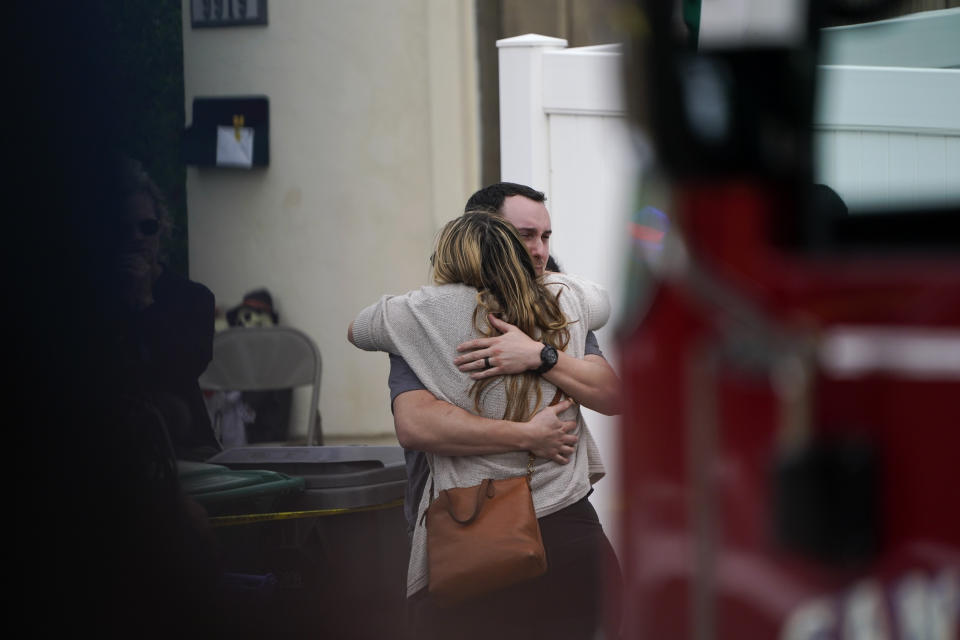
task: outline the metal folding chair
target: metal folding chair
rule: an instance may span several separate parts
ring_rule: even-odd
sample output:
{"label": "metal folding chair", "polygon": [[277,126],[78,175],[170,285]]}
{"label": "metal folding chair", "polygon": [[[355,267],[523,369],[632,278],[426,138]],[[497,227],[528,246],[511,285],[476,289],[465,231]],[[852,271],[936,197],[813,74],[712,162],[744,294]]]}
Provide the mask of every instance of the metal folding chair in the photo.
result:
{"label": "metal folding chair", "polygon": [[202,389],[225,391],[260,391],[284,389],[312,385],[308,418],[307,445],[322,443],[322,430],[318,407],[322,368],[321,355],[314,341],[304,333],[291,327],[277,326],[254,328],[232,328],[215,334],[212,361],[199,380]]}

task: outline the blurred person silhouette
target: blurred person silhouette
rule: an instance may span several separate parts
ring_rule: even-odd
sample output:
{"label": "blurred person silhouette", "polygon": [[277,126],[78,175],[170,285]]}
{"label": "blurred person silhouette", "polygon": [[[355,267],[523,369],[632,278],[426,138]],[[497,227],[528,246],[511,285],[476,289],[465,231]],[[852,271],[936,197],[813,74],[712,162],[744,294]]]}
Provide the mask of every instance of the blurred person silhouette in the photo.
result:
{"label": "blurred person silhouette", "polygon": [[212,359],[215,309],[215,296],[204,286],[173,273],[161,260],[161,241],[170,235],[171,223],[162,193],[138,161],[122,157],[119,161],[119,183],[122,206],[116,238],[115,273],[123,305],[124,332],[141,384],[163,417],[176,459],[202,461],[219,452],[222,448],[214,433],[198,382],[199,377]]}
{"label": "blurred person silhouette", "polygon": [[[178,477],[178,460],[203,461],[221,450],[210,423],[197,378],[211,361],[215,308],[213,294],[204,286],[173,273],[162,261],[161,241],[170,236],[171,222],[162,192],[138,161],[122,156],[113,160],[110,195],[113,201],[104,223],[108,229],[106,267],[110,274],[107,309],[112,309],[112,372],[117,382],[113,400],[101,399],[116,441],[111,466],[118,481],[132,485],[114,497],[123,525],[118,528],[130,538],[120,543],[114,568],[118,582],[139,573],[133,581],[153,602],[139,606],[169,616],[168,624],[188,636],[187,623],[209,631],[223,604],[217,590],[222,574],[216,540],[204,509],[182,491]],[[118,601],[137,596],[136,592],[117,594]]]}
{"label": "blurred person silhouette", "polygon": [[7,445],[18,452],[7,475],[18,479],[9,510],[14,539],[7,543],[17,580],[11,610],[32,635],[55,637],[89,633],[99,638],[220,638],[217,559],[209,535],[184,497],[169,444],[155,408],[148,401],[125,328],[129,313],[116,266],[117,230],[125,214],[114,150],[131,143],[135,134],[163,135],[146,120],[132,133],[125,123],[142,118],[126,97],[136,89],[150,88],[149,71],[130,79],[121,68],[131,57],[114,30],[116,12],[105,3],[16,3],[7,42],[18,55],[10,91],[20,97],[8,103],[11,123],[7,149],[16,161],[6,167],[8,224],[4,254],[13,285],[10,340],[12,387],[6,395],[6,419],[14,440]]}
{"label": "blurred person silhouette", "polygon": [[69,321],[41,319],[23,338],[38,365],[29,380],[40,389],[60,384],[56,392],[32,405],[33,450],[42,455],[44,467],[26,509],[29,536],[17,546],[26,559],[25,604],[41,613],[42,636],[63,625],[96,630],[97,637],[214,637],[223,602],[218,590],[222,572],[214,535],[203,509],[183,492],[178,476],[177,454],[203,457],[217,448],[211,432],[185,435],[177,430],[192,424],[191,392],[199,392],[194,371],[209,359],[210,347],[201,339],[208,328],[212,338],[213,302],[208,290],[168,273],[159,261],[159,242],[165,211],[159,192],[136,162],[118,161],[106,152],[94,150],[87,165],[66,172],[74,209],[67,209],[65,228],[75,234],[41,247],[43,257],[58,268],[49,270],[65,280],[67,308],[84,310]]}

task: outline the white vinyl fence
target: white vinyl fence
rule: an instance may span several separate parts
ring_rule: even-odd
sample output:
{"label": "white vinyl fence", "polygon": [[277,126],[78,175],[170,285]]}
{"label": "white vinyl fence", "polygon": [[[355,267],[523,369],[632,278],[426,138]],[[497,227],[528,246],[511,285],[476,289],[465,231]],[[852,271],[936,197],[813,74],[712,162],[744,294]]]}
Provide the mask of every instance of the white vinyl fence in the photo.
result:
{"label": "white vinyl fence", "polygon": [[[618,44],[568,49],[565,40],[531,34],[499,41],[501,154],[501,179],[526,184],[546,193],[552,224],[551,252],[563,270],[594,280],[608,288],[614,308],[612,323],[596,334],[609,362],[617,369],[617,356],[614,339],[616,320],[620,313],[626,227],[636,182],[635,163],[631,147],[620,76],[621,53]],[[598,483],[591,499],[614,546],[617,547],[618,479],[618,420],[585,409],[586,420],[600,447],[609,475]]]}

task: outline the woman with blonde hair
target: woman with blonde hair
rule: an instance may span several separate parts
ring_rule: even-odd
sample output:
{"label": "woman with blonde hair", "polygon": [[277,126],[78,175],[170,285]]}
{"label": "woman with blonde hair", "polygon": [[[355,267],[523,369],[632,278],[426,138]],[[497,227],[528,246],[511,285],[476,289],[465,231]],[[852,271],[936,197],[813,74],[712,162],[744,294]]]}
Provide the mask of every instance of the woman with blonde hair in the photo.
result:
{"label": "woman with blonde hair", "polygon": [[348,329],[348,339],[360,349],[385,351],[402,356],[435,397],[485,417],[524,421],[546,406],[560,402],[567,408],[559,417],[574,424],[581,441],[565,466],[543,458],[534,460],[530,487],[547,557],[548,570],[544,575],[453,607],[440,607],[428,593],[426,528],[422,516],[439,490],[477,485],[487,478],[508,478],[526,473],[530,455],[525,451],[457,457],[427,454],[433,489],[424,493],[413,538],[406,587],[419,637],[593,638],[600,625],[604,568],[613,553],[588,498],[592,484],[604,471],[598,453],[577,406],[534,371],[473,381],[453,364],[457,344],[476,338],[497,335],[488,318],[495,315],[541,342],[581,359],[587,331],[602,328],[609,316],[609,301],[599,285],[565,274],[547,273],[538,278],[529,254],[514,227],[501,217],[485,212],[469,212],[447,224],[440,232],[431,261],[435,284],[398,296],[388,295],[361,311]]}

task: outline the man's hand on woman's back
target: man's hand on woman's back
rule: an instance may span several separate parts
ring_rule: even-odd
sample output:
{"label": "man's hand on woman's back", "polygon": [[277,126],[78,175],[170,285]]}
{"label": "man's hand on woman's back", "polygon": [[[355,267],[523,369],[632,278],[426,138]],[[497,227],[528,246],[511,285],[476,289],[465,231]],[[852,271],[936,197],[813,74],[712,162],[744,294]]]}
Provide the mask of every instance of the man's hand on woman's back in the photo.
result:
{"label": "man's hand on woman's back", "polygon": [[560,464],[567,464],[575,449],[579,437],[570,432],[576,428],[576,420],[567,421],[562,420],[557,416],[575,404],[570,399],[562,401],[555,405],[546,407],[533,416],[527,424],[531,444],[526,448],[536,456],[552,460]]}

